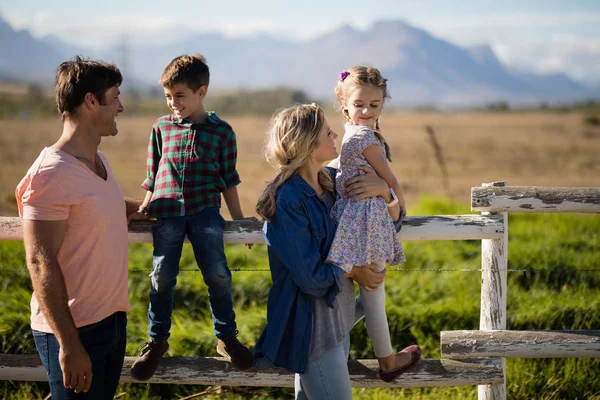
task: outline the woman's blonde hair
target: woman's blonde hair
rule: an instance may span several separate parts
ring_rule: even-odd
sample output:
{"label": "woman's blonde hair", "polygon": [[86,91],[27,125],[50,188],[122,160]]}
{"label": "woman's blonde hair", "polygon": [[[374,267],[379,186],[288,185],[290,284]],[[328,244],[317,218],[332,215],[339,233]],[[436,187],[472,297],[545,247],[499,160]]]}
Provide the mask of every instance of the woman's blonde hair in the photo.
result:
{"label": "woman's blonde hair", "polygon": [[[259,215],[266,220],[270,220],[276,210],[276,194],[280,186],[284,183],[295,173],[308,163],[313,150],[318,147],[319,135],[325,123],[324,111],[316,104],[303,104],[279,110],[274,115],[271,121],[265,152],[267,161],[277,170],[277,175],[267,186],[257,202],[256,210]],[[333,179],[324,167],[319,173],[319,183],[325,190],[333,191]]]}
{"label": "woman's blonde hair", "polygon": [[[347,70],[342,71],[334,91],[340,108],[346,120],[352,123],[347,111],[344,106],[347,102],[347,100],[355,89],[360,86],[374,86],[381,89],[384,101],[390,97],[387,87],[387,79],[385,79],[377,68],[369,66],[355,66]],[[391,162],[391,154],[389,146],[380,132],[379,121],[376,121],[374,132],[376,136],[383,145],[385,150],[387,159]]]}

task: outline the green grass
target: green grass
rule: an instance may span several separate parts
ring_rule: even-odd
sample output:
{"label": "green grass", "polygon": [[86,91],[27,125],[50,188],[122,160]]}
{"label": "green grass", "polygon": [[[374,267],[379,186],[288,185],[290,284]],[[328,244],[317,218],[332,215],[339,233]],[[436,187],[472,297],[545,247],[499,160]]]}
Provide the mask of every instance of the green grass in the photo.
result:
{"label": "green grass", "polygon": [[[507,308],[508,329],[599,329],[600,325],[600,255],[600,217],[589,216],[546,214],[510,214],[509,221],[509,273]],[[442,330],[479,329],[480,273],[476,271],[460,272],[465,269],[479,270],[481,262],[479,241],[405,242],[408,261],[399,272],[391,268],[386,282],[387,309],[393,343],[397,349],[418,341],[426,358],[440,358],[439,337]],[[507,394],[510,399],[532,398],[545,399],[600,399],[600,359],[508,359],[507,364]],[[216,355],[206,289],[201,275],[196,269],[191,248],[185,245],[175,299],[170,356]],[[0,348],[2,353],[35,353],[33,342],[28,326],[30,289],[21,242],[0,242]],[[242,270],[234,273],[233,294],[241,340],[253,347],[265,323],[265,304],[270,283],[269,273],[247,270],[268,269],[265,246],[256,245],[251,251],[240,245],[230,245],[226,249],[231,269]],[[134,355],[146,338],[146,315],[152,248],[146,244],[131,244],[129,290],[133,309],[129,314],[127,355]],[[204,398],[257,399],[292,397],[291,389],[271,388],[241,388],[163,385],[122,384],[118,393],[127,392],[125,398],[146,399],[175,398],[206,391]],[[354,397],[360,399],[476,399],[477,387],[460,388],[384,389],[354,389]],[[48,391],[45,383],[0,382],[0,399],[43,398]],[[413,215],[470,213],[466,206],[441,199],[425,198],[412,211]],[[351,358],[374,358],[364,324],[360,324],[351,333]]]}

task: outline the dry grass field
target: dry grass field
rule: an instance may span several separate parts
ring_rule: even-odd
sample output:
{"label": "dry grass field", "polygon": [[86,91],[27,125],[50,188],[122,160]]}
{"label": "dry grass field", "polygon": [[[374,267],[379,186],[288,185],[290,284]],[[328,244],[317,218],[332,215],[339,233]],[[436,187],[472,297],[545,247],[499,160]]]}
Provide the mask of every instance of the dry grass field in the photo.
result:
{"label": "dry grass field", "polygon": [[[585,126],[583,114],[577,112],[553,113],[546,112],[478,113],[432,113],[399,112],[385,114],[382,123],[383,132],[391,146],[394,159],[392,167],[402,183],[410,212],[410,204],[416,202],[420,194],[446,195],[465,203],[469,201],[471,187],[485,182],[504,180],[511,185],[564,186],[600,186],[600,128]],[[0,135],[0,215],[16,215],[14,188],[43,147],[52,144],[60,135],[61,124],[58,118],[36,120],[3,120]],[[145,194],[139,186],[145,175],[146,144],[154,117],[118,117],[119,135],[104,139],[100,147],[106,154],[126,196],[141,197]],[[230,117],[222,115],[234,128],[237,134],[239,151],[238,168],[243,182],[239,188],[245,214],[254,215],[254,204],[266,181],[272,178],[273,170],[264,162],[263,147],[268,117]],[[444,187],[441,169],[425,126],[431,126],[442,151],[443,161],[449,177],[448,190]],[[343,132],[341,117],[329,114],[330,125],[339,133]]]}
{"label": "dry grass field", "polygon": [[[421,213],[465,212],[471,187],[490,181],[505,180],[511,185],[600,186],[600,126],[585,125],[583,112],[439,113],[400,112],[384,114],[383,131],[391,145],[394,158],[392,167],[402,183],[409,206]],[[508,330],[588,330],[600,327],[598,259],[600,220],[597,216],[547,215],[525,215],[510,216],[509,277],[507,300]],[[479,322],[480,244],[474,241],[418,241],[404,244],[409,259],[403,270],[387,274],[387,312],[394,347],[401,348],[411,343],[420,343],[426,358],[440,358],[440,330],[477,329]],[[600,359],[570,359],[558,360],[507,359],[507,399],[600,399]],[[215,356],[206,286],[196,273],[191,246],[186,245],[175,300],[170,356]],[[51,145],[60,136],[61,122],[56,118],[35,120],[3,120],[0,135],[0,215],[16,215],[14,187],[44,146]],[[31,291],[29,277],[23,274],[24,256],[22,242],[0,241],[0,304],[5,305],[0,316],[0,353],[35,353],[29,327],[28,303]],[[226,251],[230,266],[248,266],[248,270],[234,273],[233,294],[241,340],[253,347],[264,326],[269,285],[268,269],[265,246],[257,245],[250,251],[241,245],[230,245]],[[146,146],[153,117],[118,117],[119,136],[104,139],[101,148],[106,154],[126,196],[143,197],[139,184],[144,179]],[[254,214],[254,202],[273,172],[263,159],[264,136],[269,122],[267,117],[230,117],[222,115],[236,130],[238,137],[241,204],[248,215]],[[146,316],[152,248],[149,244],[129,244],[129,290],[132,307],[129,317],[127,355],[135,355],[146,336]],[[125,393],[124,398],[150,399],[183,397],[203,393],[207,398],[258,399],[290,397],[292,391],[266,388],[238,389],[193,386],[122,384],[118,393]],[[476,399],[476,387],[391,390],[393,389],[354,389],[356,399]],[[40,383],[0,382],[0,399],[47,398],[48,386]],[[352,330],[352,358],[374,358],[364,325]],[[426,127],[433,129],[450,182],[445,189],[440,164]],[[417,200],[423,195],[449,196],[461,203],[457,205],[442,199]],[[342,133],[342,122],[338,114],[328,116],[333,128]]]}

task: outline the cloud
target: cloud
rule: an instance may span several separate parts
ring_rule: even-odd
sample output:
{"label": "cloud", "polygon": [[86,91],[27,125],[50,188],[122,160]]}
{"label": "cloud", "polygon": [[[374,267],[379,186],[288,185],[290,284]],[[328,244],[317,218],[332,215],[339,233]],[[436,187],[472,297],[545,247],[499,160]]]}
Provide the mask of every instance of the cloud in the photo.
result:
{"label": "cloud", "polygon": [[[485,43],[492,47],[501,61],[511,67],[537,72],[563,72],[585,83],[600,84],[600,13],[569,12],[561,13],[543,12],[539,13],[497,13],[481,15],[464,15],[447,17],[434,13],[422,23],[413,22],[439,37],[462,46]],[[53,34],[68,43],[99,49],[127,41],[131,45],[163,45],[201,33],[218,32],[230,37],[238,37],[265,33],[275,37],[300,40],[316,37],[335,28],[334,23],[326,23],[327,18],[322,18],[317,21],[280,21],[273,19],[232,18],[216,22],[204,21],[199,25],[196,20],[188,20],[164,15],[112,16],[101,18],[74,18],[62,13],[41,12],[26,15],[8,11],[4,13],[5,18],[16,28],[29,30],[36,37]],[[367,21],[357,19],[353,24],[362,29],[368,25]]]}
{"label": "cloud", "polygon": [[306,24],[293,23],[284,25],[272,20],[240,19],[205,21],[199,24],[194,20],[184,20],[180,18],[167,16],[147,16],[139,15],[134,18],[129,16],[117,15],[102,18],[76,19],[65,15],[41,12],[31,16],[25,17],[16,13],[6,13],[5,17],[14,28],[21,29],[26,29],[38,38],[51,34],[55,35],[66,42],[86,47],[102,48],[123,42],[125,38],[133,44],[158,44],[165,45],[171,42],[187,38],[194,34],[218,32],[228,37],[247,37],[251,35],[266,34],[293,39],[308,39],[331,29],[331,25],[323,26],[316,26],[306,30]]}
{"label": "cloud", "polygon": [[600,39],[584,39],[573,36],[558,35],[550,38],[533,38],[513,37],[492,43],[492,47],[500,60],[507,65],[526,70],[547,73],[565,72],[572,77],[580,81],[590,84],[600,84]]}
{"label": "cloud", "polygon": [[572,26],[580,26],[583,24],[589,24],[591,25],[600,24],[600,13],[578,12],[511,12],[508,13],[468,14],[447,16],[434,14],[425,20],[425,26],[431,27],[435,26],[442,30],[450,30],[458,28],[489,27],[495,27],[503,29],[510,28],[529,28],[533,29],[546,28],[556,28]]}
{"label": "cloud", "polygon": [[458,45],[467,47],[472,45],[485,43],[491,46],[501,62],[510,67],[540,73],[564,73],[584,83],[596,85],[600,84],[600,13],[591,13],[572,12],[562,14],[554,13],[524,14],[495,14],[476,17],[466,16],[444,21],[437,24],[435,19],[429,22],[426,28],[439,37]]}

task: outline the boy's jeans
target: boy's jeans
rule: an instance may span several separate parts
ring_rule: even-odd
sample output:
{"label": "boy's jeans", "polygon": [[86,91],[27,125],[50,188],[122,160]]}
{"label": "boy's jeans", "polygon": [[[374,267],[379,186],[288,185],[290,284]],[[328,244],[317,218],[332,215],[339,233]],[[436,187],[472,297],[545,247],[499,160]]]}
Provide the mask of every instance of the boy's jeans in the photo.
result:
{"label": "boy's jeans", "polygon": [[125,312],[117,312],[97,323],[78,328],[79,336],[82,344],[88,353],[92,364],[92,384],[90,390],[86,393],[75,394],[73,390],[64,388],[62,372],[58,361],[60,348],[55,335],[33,330],[34,341],[42,362],[48,374],[48,380],[53,400],[74,399],[113,399],[121,374],[125,354],[127,317]]}
{"label": "boy's jeans", "polygon": [[197,213],[184,216],[162,219],[155,222],[152,229],[154,246],[153,269],[151,275],[150,300],[148,314],[149,323],[148,332],[150,339],[154,342],[167,340],[170,335],[171,319],[173,304],[173,290],[176,284],[183,244],[186,234],[192,245],[196,260],[208,287],[209,298],[215,335],[222,340],[236,334],[236,325],[231,293],[231,276],[224,251],[223,234],[224,220],[221,216],[218,208],[206,208]]}

